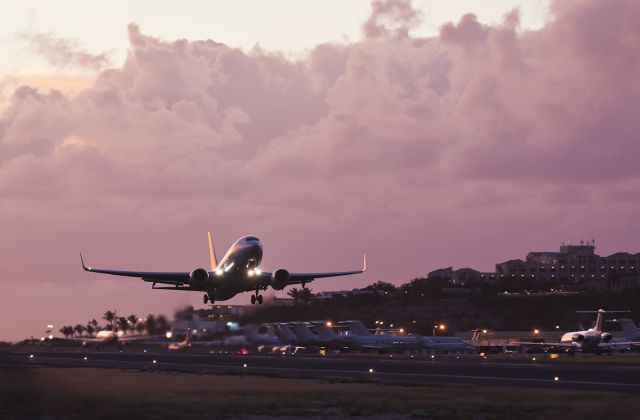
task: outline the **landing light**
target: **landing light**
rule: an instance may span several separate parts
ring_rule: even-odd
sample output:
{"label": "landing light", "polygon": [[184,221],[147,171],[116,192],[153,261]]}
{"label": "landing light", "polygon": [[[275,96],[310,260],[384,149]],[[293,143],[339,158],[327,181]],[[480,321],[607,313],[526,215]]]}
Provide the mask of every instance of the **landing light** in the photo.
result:
{"label": "landing light", "polygon": [[255,274],[258,275],[262,274],[261,270],[258,268],[257,267],[254,271]]}
{"label": "landing light", "polygon": [[165,335],[167,339],[173,338],[172,337],[172,333],[171,331],[167,331]]}
{"label": "landing light", "polygon": [[331,327],[332,326],[332,322],[331,321],[327,321],[326,324],[326,326]]}

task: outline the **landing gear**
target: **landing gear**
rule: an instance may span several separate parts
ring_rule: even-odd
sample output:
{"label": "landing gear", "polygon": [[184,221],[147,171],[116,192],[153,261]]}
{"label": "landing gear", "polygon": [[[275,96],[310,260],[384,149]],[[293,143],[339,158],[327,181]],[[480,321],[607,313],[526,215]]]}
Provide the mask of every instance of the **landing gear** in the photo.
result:
{"label": "landing gear", "polygon": [[211,304],[215,303],[215,298],[213,295],[205,294],[204,295],[203,300],[204,304],[207,304],[210,300]]}
{"label": "landing gear", "polygon": [[259,289],[256,289],[256,290],[255,294],[251,296],[251,303],[252,305],[258,303],[258,304],[262,304],[263,302],[263,297],[260,293],[259,295]]}

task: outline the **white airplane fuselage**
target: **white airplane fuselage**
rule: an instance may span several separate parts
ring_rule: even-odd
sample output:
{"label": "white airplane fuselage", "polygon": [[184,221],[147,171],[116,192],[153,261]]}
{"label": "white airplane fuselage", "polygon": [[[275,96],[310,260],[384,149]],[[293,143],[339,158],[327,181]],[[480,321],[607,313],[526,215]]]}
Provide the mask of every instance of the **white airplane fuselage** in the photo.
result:
{"label": "white airplane fuselage", "polygon": [[577,348],[584,350],[592,350],[598,347],[602,340],[602,332],[595,329],[589,329],[589,330],[570,332],[563,334],[560,340],[561,343],[568,343]]}

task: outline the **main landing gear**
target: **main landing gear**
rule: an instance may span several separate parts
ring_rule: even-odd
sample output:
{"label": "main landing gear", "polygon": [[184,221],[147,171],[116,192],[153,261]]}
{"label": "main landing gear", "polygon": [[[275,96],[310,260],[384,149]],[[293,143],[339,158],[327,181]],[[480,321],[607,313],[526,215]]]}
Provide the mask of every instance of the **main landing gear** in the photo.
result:
{"label": "main landing gear", "polygon": [[215,296],[212,294],[204,294],[203,300],[204,302],[204,304],[206,304],[210,301],[211,304],[215,303]]}
{"label": "main landing gear", "polygon": [[251,298],[251,304],[256,304],[256,301],[258,304],[262,304],[263,302],[263,297],[260,293],[259,295],[259,289],[256,289],[255,295],[252,295]]}

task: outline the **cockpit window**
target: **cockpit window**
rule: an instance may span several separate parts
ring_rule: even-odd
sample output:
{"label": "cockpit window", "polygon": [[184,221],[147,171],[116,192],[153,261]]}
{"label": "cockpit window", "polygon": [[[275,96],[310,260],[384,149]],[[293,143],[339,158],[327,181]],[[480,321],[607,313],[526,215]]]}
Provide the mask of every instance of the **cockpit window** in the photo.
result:
{"label": "cockpit window", "polygon": [[248,242],[259,242],[259,239],[257,237],[251,236],[249,236],[245,238],[245,241]]}

